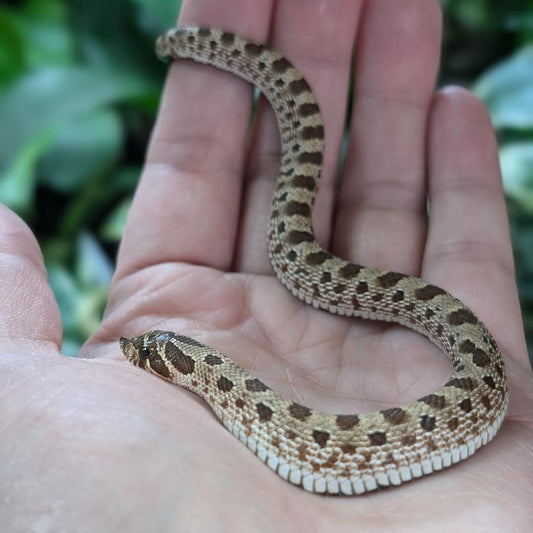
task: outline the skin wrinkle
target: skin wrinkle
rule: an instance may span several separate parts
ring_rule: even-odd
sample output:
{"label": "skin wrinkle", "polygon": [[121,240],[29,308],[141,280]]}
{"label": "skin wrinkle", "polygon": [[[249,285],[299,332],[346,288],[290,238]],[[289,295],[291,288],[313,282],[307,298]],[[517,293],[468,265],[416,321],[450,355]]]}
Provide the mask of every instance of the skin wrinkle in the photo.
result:
{"label": "skin wrinkle", "polygon": [[[329,388],[318,379],[313,379],[302,370],[299,365],[294,364],[295,359],[294,354],[296,350],[292,350],[286,346],[281,346],[273,355],[282,361],[287,365],[286,379],[284,383],[287,389],[291,390],[291,396],[301,400],[298,390],[294,388],[292,379],[290,379],[291,373],[305,379],[306,382],[317,387],[321,390],[325,390]],[[295,328],[291,326],[291,320],[286,320],[286,327],[295,331],[301,331],[300,337],[295,340],[293,343],[301,349],[301,344],[307,337],[307,331],[309,326],[307,322],[304,328]],[[324,340],[323,342],[315,345],[306,345],[307,349],[313,348],[318,348],[320,344],[324,344],[337,341],[331,340]],[[252,361],[247,361],[248,368],[253,369],[260,368]],[[264,339],[273,337],[263,330],[260,330]],[[295,314],[301,314],[302,308],[298,305],[295,309]],[[272,378],[267,378],[263,371],[260,379],[272,380]],[[327,349],[323,353],[331,353],[331,350]],[[312,375],[319,369],[315,367]],[[258,325],[254,324],[254,330]],[[249,315],[252,316],[251,310]]]}
{"label": "skin wrinkle", "polygon": [[[183,162],[178,163],[165,161],[152,161],[146,164],[146,169],[156,174],[173,175],[179,175],[180,179],[186,182],[187,180],[193,183],[203,182],[208,183],[213,179],[213,176],[219,176],[220,172],[216,167],[210,168],[198,168],[197,162],[188,166],[183,164]],[[198,159],[202,158],[202,163],[209,163],[210,158],[206,158],[204,154],[198,154]],[[236,170],[230,168],[227,173],[232,176]]]}
{"label": "skin wrinkle", "polygon": [[[352,58],[351,48],[347,47],[339,49],[337,44],[339,36],[338,33],[338,26],[333,26],[328,31],[329,35],[324,35],[324,31],[317,33],[307,33],[302,36],[309,40],[302,43],[297,50],[291,52],[291,56],[294,64],[297,64],[304,78],[310,78],[309,73],[315,71],[326,72],[325,79],[329,79],[332,73],[342,74],[343,76],[346,69],[346,65],[350,63]],[[285,46],[281,40],[282,36],[274,35],[274,38],[269,41],[270,46],[275,46],[283,55]]]}
{"label": "skin wrinkle", "polygon": [[428,94],[427,99],[422,100],[418,97],[404,98],[399,97],[396,95],[392,96],[376,94],[375,92],[361,88],[356,85],[355,94],[355,102],[361,104],[366,101],[380,105],[393,103],[396,110],[400,110],[408,114],[416,113],[421,115],[421,118],[425,119],[427,115],[428,106],[430,106],[433,99],[433,94]]}
{"label": "skin wrinkle", "polygon": [[378,181],[372,183],[364,194],[356,192],[353,195],[347,194],[339,196],[339,204],[343,206],[343,216],[345,217],[351,213],[361,213],[361,215],[374,211],[379,212],[397,214],[407,217],[415,216],[421,231],[425,231],[425,226],[427,223],[427,215],[425,209],[426,202],[413,197],[409,193],[410,187],[400,187],[391,182],[387,183]]}
{"label": "skin wrinkle", "polygon": [[[479,261],[481,262],[490,258],[494,257],[494,252],[498,250],[498,245],[492,245],[486,242],[481,242],[472,240],[468,241],[461,239],[448,242],[442,246],[442,249],[432,255],[429,259],[436,262],[446,262],[461,254],[466,265]],[[502,257],[494,270],[508,276],[514,276],[514,263]]]}
{"label": "skin wrinkle", "polygon": [[[426,216],[422,214],[416,209],[412,209],[411,213],[407,212],[403,206],[397,208],[392,203],[389,205],[367,205],[368,199],[354,198],[351,203],[346,202],[345,210],[348,214],[357,212],[361,213],[363,210],[360,208],[364,205],[364,213],[365,215],[374,213],[380,216],[389,214],[410,215],[413,220],[417,222],[416,227],[420,227],[420,222],[426,222]],[[383,199],[379,203],[384,204]]]}
{"label": "skin wrinkle", "polygon": [[[308,384],[313,386],[314,391],[323,391],[328,390],[338,394],[343,394],[343,397],[350,398],[339,391],[335,384],[339,383],[343,367],[340,361],[343,352],[342,347],[331,350],[326,346],[330,344],[336,345],[339,342],[335,339],[327,339],[315,344],[304,343],[306,336],[305,332],[308,328],[307,322],[305,327],[300,329],[303,331],[301,337],[296,344],[299,352],[304,345],[307,352],[312,349],[312,353],[319,353],[326,354],[327,358],[333,357],[336,360],[331,360],[327,365],[322,362],[322,358],[314,364],[309,368],[309,358],[306,358],[306,371],[302,360],[299,364],[295,364],[297,352],[296,349],[292,350],[282,347],[279,353],[284,354],[279,356],[293,372]],[[326,384],[323,379],[316,375],[322,370],[337,368],[336,376],[333,378],[329,377]],[[294,390],[294,394],[298,395],[298,400],[304,401],[298,390]],[[320,349],[321,346],[327,347]]]}

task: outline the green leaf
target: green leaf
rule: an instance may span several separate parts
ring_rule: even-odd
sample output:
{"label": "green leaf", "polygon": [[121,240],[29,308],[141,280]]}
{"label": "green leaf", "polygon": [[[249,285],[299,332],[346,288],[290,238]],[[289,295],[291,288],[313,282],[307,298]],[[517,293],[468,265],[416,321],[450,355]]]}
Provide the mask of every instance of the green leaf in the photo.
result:
{"label": "green leaf", "polygon": [[83,343],[74,339],[64,336],[62,344],[61,349],[62,354],[69,357],[76,357]]}
{"label": "green leaf", "polygon": [[158,61],[154,52],[155,36],[150,29],[145,28],[143,18],[138,16],[138,11],[133,1],[85,0],[70,0],[71,14],[72,23],[80,45],[80,49],[86,61],[92,64],[114,68],[119,65],[126,69],[139,72],[146,76],[155,80],[161,79],[165,69],[162,62]]}
{"label": "green leaf", "polygon": [[98,328],[107,300],[109,286],[113,273],[113,266],[94,236],[86,232],[79,235],[75,270],[78,286],[82,288],[82,296],[79,300],[77,309],[78,327],[81,335],[86,338]]}
{"label": "green leaf", "polygon": [[508,144],[500,150],[500,159],[503,175],[505,192],[524,208],[533,214],[533,141],[522,141]]}
{"label": "green leaf", "polygon": [[74,59],[74,45],[72,33],[67,25],[67,9],[65,3],[60,0],[29,0],[25,4],[23,9],[18,18],[19,26],[24,36],[25,50],[28,65],[32,68],[40,68],[44,66],[60,65],[72,63]]}
{"label": "green leaf", "polygon": [[28,215],[31,207],[36,183],[36,174],[35,170],[41,154],[45,152],[51,144],[55,136],[54,132],[50,130],[45,130],[33,140],[25,145],[12,162],[11,166],[7,169],[0,181],[0,201],[16,212],[22,215]]}
{"label": "green leaf", "polygon": [[114,161],[119,157],[123,142],[122,124],[115,112],[104,109],[96,109],[70,122],[67,127],[63,129],[53,144],[39,163],[40,182],[45,184],[58,191],[66,193],[75,191],[89,181],[92,176],[102,172]]}
{"label": "green leaf", "polygon": [[25,65],[24,58],[24,46],[23,37],[17,25],[16,20],[12,13],[3,7],[0,7],[0,89],[6,87],[23,69]]}
{"label": "green leaf", "polygon": [[85,233],[78,237],[75,264],[75,274],[73,275],[61,264],[54,261],[47,261],[47,269],[50,284],[58,303],[62,318],[64,331],[63,352],[68,355],[75,355],[77,351],[86,338],[96,330],[100,322],[107,298],[108,288],[113,271],[113,267],[92,235]]}
{"label": "green leaf", "polygon": [[86,289],[94,290],[96,288],[102,288],[107,289],[111,281],[113,273],[113,266],[98,242],[90,233],[84,232],[79,236],[78,243],[78,250],[76,262],[76,276],[80,285]]}
{"label": "green leaf", "polygon": [[533,128],[533,44],[523,48],[511,57],[488,70],[478,81],[474,87],[475,93],[484,101],[488,108],[496,128]]}
{"label": "green leaf", "polygon": [[65,17],[65,12],[66,8],[64,0],[26,0],[24,3],[23,11],[25,15],[39,21],[39,19],[49,21],[63,20]]}
{"label": "green leaf", "polygon": [[122,201],[111,213],[101,228],[100,235],[102,239],[106,241],[117,242],[122,238],[126,221],[131,205],[131,199],[129,198]]}
{"label": "green leaf", "polygon": [[76,282],[72,276],[63,265],[55,263],[47,263],[47,269],[49,282],[58,304],[63,322],[63,327],[65,336],[75,337],[78,332],[78,307],[82,296],[79,288]]}
{"label": "green leaf", "polygon": [[88,67],[59,67],[37,71],[20,80],[5,96],[0,105],[0,122],[4,131],[9,132],[0,144],[0,176],[7,170],[19,153],[29,143],[44,132],[64,125],[72,119],[90,111],[118,101],[149,98],[158,93],[158,89],[141,77],[117,68],[113,70]]}
{"label": "green leaf", "polygon": [[181,0],[132,0],[136,5],[143,10],[145,17],[142,18],[146,21],[146,15],[155,22],[149,25],[153,27],[158,26],[158,31],[164,31],[176,25],[178,16],[181,6]]}

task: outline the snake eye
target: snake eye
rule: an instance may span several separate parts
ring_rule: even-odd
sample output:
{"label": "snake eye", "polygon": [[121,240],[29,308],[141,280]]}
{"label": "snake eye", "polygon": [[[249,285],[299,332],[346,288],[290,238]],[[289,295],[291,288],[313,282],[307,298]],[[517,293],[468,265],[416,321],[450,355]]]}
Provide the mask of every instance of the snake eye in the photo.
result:
{"label": "snake eye", "polygon": [[147,347],[143,347],[140,351],[140,355],[141,357],[146,359],[150,357],[151,353],[149,348]]}

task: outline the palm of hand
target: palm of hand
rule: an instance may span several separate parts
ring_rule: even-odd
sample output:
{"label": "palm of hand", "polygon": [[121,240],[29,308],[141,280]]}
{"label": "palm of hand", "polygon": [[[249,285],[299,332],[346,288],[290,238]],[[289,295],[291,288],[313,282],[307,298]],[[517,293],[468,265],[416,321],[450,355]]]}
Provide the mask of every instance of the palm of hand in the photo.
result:
{"label": "palm of hand", "polygon": [[[2,443],[3,490],[9,487],[13,510],[28,523],[44,515],[74,524],[82,512],[89,509],[93,527],[153,529],[154,524],[186,530],[238,529],[299,530],[303,526],[343,530],[357,524],[364,530],[400,527],[432,521],[449,530],[455,525],[493,528],[527,525],[532,489],[531,461],[523,444],[532,442],[532,430],[533,384],[528,372],[505,225],[505,208],[500,188],[494,141],[485,112],[469,94],[458,90],[442,93],[425,107],[422,119],[403,120],[404,102],[389,95],[380,102],[382,117],[373,118],[362,86],[373,76],[361,69],[358,120],[353,126],[350,145],[345,180],[335,207],[331,195],[337,126],[341,119],[324,81],[309,79],[324,102],[326,131],[334,131],[316,221],[320,240],[340,255],[374,265],[422,275],[465,300],[492,329],[506,356],[511,389],[511,408],[497,440],[463,464],[421,481],[358,499],[314,497],[280,480],[222,428],[205,404],[192,395],[133,368],[121,355],[116,339],[156,328],[180,331],[215,347],[261,377],[281,393],[310,406],[337,412],[352,412],[400,404],[435,389],[445,378],[450,366],[425,339],[402,328],[335,317],[305,306],[291,297],[271,275],[264,250],[265,217],[275,164],[267,155],[274,140],[272,119],[261,108],[250,160],[242,213],[238,209],[242,155],[247,124],[246,88],[213,72],[184,64],[173,68],[143,178],[130,217],[104,322],[76,360],[58,356],[61,327],[35,242],[27,229],[8,210],[2,210],[2,290],[8,305],[3,310],[4,354],[6,433]],[[390,21],[401,16],[389,4],[365,15],[367,50],[384,36],[370,30],[388,8]],[[204,118],[202,109],[186,103],[206,96],[204,87],[220,87],[223,104]],[[423,215],[426,192],[422,170],[427,165],[433,220],[428,226]],[[417,50],[435,46],[435,38],[419,32],[410,45]],[[384,145],[372,145],[360,132],[379,134],[383,117],[389,126],[381,132]],[[176,123],[190,124],[190,139],[177,139]],[[383,150],[391,154],[395,178],[380,156]],[[387,146],[398,134],[391,125],[410,132],[396,144]],[[428,154],[424,152],[426,113],[430,116]],[[383,177],[372,190],[364,175]],[[233,160],[229,160],[223,138],[231,139]],[[410,79],[421,93],[428,90],[420,79]],[[419,96],[419,102],[408,106],[412,115],[427,96]],[[424,12],[419,27],[425,27],[432,14]],[[433,53],[429,77],[433,78],[437,63]],[[202,142],[208,142],[210,158],[204,159]],[[72,479],[76,480],[76,493],[67,491]],[[417,176],[407,184],[406,175]]]}

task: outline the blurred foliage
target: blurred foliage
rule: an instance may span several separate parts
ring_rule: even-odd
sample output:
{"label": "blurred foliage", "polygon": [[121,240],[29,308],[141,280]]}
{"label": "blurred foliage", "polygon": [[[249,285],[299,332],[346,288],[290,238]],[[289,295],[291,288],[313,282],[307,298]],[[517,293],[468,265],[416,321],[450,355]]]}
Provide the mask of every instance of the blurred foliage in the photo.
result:
{"label": "blurred foliage", "polygon": [[105,304],[115,256],[132,195],[139,176],[148,139],[155,116],[166,68],[153,54],[154,37],[176,21],[179,5],[175,0],[136,0],[113,2],[98,0],[28,0],[0,5],[0,123],[4,127],[0,149],[0,200],[21,215],[34,230],[42,246],[51,284],[59,303],[65,328],[63,352],[73,356],[84,341],[97,327]]}
{"label": "blurred foliage", "polygon": [[[65,327],[63,352],[74,355],[83,341],[97,326],[104,307],[113,270],[113,262],[134,188],[139,176],[148,139],[155,116],[166,68],[152,54],[155,37],[176,22],[179,0],[123,0],[119,2],[71,0],[30,0],[0,3],[0,121],[3,131],[0,146],[0,201],[12,208],[30,224],[42,245],[52,285],[60,306]],[[493,0],[441,0],[446,18],[440,84],[455,83],[471,87],[487,104],[498,133],[505,186],[508,197],[520,292],[529,344],[533,344],[533,128],[533,0],[511,0],[504,3]]]}

